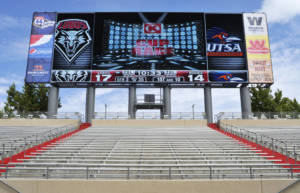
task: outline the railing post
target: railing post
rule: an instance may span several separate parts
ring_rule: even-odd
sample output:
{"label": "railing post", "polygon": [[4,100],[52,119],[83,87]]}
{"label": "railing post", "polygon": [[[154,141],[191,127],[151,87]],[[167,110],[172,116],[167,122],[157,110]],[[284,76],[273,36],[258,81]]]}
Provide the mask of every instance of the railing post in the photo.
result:
{"label": "railing post", "polygon": [[5,179],[7,179],[8,173],[8,166],[6,166]]}
{"label": "railing post", "polygon": [[293,148],[294,154],[295,163],[296,165],[297,157],[296,152],[296,148],[294,144]]}
{"label": "railing post", "polygon": [[49,169],[47,165],[46,170],[46,179],[50,178],[49,177]]}
{"label": "railing post", "polygon": [[171,180],[171,167],[169,167],[169,180]]}
{"label": "railing post", "polygon": [[2,162],[4,160],[5,156],[5,144],[2,144],[2,156],[1,154]]}
{"label": "railing post", "polygon": [[89,167],[87,165],[86,170],[86,178],[88,181],[89,177]]}
{"label": "railing post", "polygon": [[293,166],[292,164],[290,169],[291,175],[292,180],[293,178]]}
{"label": "railing post", "polygon": [[212,180],[212,166],[209,166],[210,174],[210,180]]}
{"label": "railing post", "polygon": [[252,170],[252,166],[250,166],[250,179],[254,178],[253,177],[252,173],[253,171]]}
{"label": "railing post", "polygon": [[130,167],[128,167],[127,174],[127,178],[129,181],[130,177]]}

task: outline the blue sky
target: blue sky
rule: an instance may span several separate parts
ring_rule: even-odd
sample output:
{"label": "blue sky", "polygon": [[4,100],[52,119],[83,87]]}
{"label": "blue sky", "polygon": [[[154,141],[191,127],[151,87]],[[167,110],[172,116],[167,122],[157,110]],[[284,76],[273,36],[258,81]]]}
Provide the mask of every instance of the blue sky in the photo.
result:
{"label": "blue sky", "polygon": [[[14,81],[19,89],[22,87],[27,63],[27,55],[31,25],[32,12],[37,11],[80,12],[123,11],[159,11],[164,12],[168,11],[191,12],[248,12],[263,11],[267,13],[274,74],[275,83],[272,87],[273,90],[282,89],[284,95],[296,99],[300,102],[300,78],[299,80],[300,67],[299,63],[300,59],[300,1],[298,0],[229,0],[225,1],[203,0],[154,0],[150,1],[134,0],[109,0],[105,1],[101,0],[66,0],[62,1],[54,0],[48,1],[36,0],[20,1],[2,0],[0,10],[0,64],[1,68],[0,75],[0,109],[3,108],[6,97],[6,90]],[[185,111],[183,112],[191,111],[192,104],[196,104],[195,111],[204,112],[203,95],[203,89],[172,89],[172,112]],[[108,104],[108,110],[123,112],[127,111],[127,104],[128,94],[127,89],[97,89],[96,96],[96,112],[104,111],[104,104]],[[239,89],[213,89],[213,103],[214,113],[223,112],[236,112],[240,111],[239,94]],[[60,89],[60,95],[63,107],[59,110],[65,112],[84,112],[85,100],[85,89]],[[141,89],[137,91],[139,95],[152,92],[159,93],[159,89]]]}

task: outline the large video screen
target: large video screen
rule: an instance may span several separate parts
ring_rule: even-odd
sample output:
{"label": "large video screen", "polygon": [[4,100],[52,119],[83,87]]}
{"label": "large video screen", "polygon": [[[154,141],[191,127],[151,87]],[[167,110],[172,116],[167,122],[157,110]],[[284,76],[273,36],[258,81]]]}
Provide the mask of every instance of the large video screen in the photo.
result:
{"label": "large video screen", "polygon": [[[53,46],[53,53],[48,54],[47,64],[51,67],[51,71],[44,80],[51,79],[49,83],[65,85],[108,85],[128,83],[149,83],[190,85],[195,84],[208,85],[236,85],[242,83],[248,83],[248,68],[251,69],[251,77],[258,77],[255,70],[248,63],[253,61],[246,57],[250,53],[247,47],[244,30],[245,16],[241,14],[216,14],[194,13],[149,13],[125,12],[119,13],[111,12],[103,13],[51,13],[56,16],[55,29],[51,35],[52,39],[50,47]],[[272,84],[272,72],[263,76],[268,78]],[[260,81],[265,82],[267,78],[261,79],[256,78],[256,83]],[[28,66],[32,65],[30,59]],[[247,40],[253,37],[247,36]]]}

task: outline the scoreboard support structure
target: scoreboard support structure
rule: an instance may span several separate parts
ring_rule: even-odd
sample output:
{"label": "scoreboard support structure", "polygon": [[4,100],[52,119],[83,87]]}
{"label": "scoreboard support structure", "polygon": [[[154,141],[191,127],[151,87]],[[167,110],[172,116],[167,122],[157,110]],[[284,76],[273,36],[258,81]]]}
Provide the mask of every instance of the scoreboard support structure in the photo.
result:
{"label": "scoreboard support structure", "polygon": [[94,118],[95,104],[95,87],[88,87],[86,93],[86,109],[85,118],[86,122],[91,123],[93,118]]}
{"label": "scoreboard support structure", "polygon": [[163,88],[163,94],[164,110],[164,117],[165,117],[169,119],[171,118],[171,87],[169,86],[167,86]]}
{"label": "scoreboard support structure", "polygon": [[128,105],[128,110],[129,118],[131,119],[135,119],[136,117],[136,110],[135,106],[136,100],[136,87],[135,85],[132,85],[130,86],[129,87]]}
{"label": "scoreboard support structure", "polygon": [[213,115],[212,104],[212,100],[211,87],[205,87],[204,90],[205,111],[208,124],[209,123],[213,123]]}
{"label": "scoreboard support structure", "polygon": [[135,119],[137,110],[142,109],[159,109],[161,116],[160,114],[161,119],[170,119],[171,117],[171,87],[169,86],[163,87],[163,100],[158,103],[154,102],[149,102],[145,101],[141,102],[137,101],[136,92],[136,87],[135,85],[131,85],[130,87],[129,85],[128,107],[128,111],[129,119]]}
{"label": "scoreboard support structure", "polygon": [[251,112],[252,112],[251,109],[251,101],[249,88],[246,86],[244,86],[240,88],[240,92],[241,106],[242,115],[242,119],[248,119]]}
{"label": "scoreboard support structure", "polygon": [[[163,99],[162,103],[158,104],[153,103],[155,104],[138,103],[136,96],[136,85],[130,85],[128,88],[128,111],[129,119],[136,119],[136,111],[139,109],[160,109],[162,119],[171,119],[171,87],[167,86],[163,87]],[[59,92],[59,87],[55,86],[49,87],[48,104],[48,110],[47,115],[48,119],[55,118],[57,114],[58,110]],[[85,121],[90,123],[94,117],[95,107],[95,95],[96,87],[91,86],[86,89],[86,102]],[[241,105],[242,119],[249,119],[251,112],[251,101],[249,87],[245,86],[240,87],[240,95]],[[206,118],[208,123],[213,123],[213,117],[212,98],[211,87],[207,86],[204,89],[204,99]]]}
{"label": "scoreboard support structure", "polygon": [[57,114],[58,106],[59,92],[59,88],[55,86],[51,86],[53,87],[50,87],[49,91],[48,100],[48,110],[47,115],[48,119],[55,118]]}

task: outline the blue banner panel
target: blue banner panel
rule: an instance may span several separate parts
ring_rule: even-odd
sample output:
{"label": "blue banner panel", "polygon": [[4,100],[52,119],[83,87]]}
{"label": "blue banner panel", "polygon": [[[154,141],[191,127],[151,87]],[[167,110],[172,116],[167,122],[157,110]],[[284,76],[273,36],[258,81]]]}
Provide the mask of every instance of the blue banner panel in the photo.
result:
{"label": "blue banner panel", "polygon": [[35,12],[33,16],[32,30],[31,33],[29,50],[28,57],[26,77],[26,83],[48,83],[50,82],[52,62],[53,58],[53,53],[54,35],[55,29],[56,13],[47,13],[45,12],[39,13]]}
{"label": "blue banner panel", "polygon": [[210,71],[209,74],[209,81],[214,82],[240,82],[242,83],[247,82],[247,71]]}

